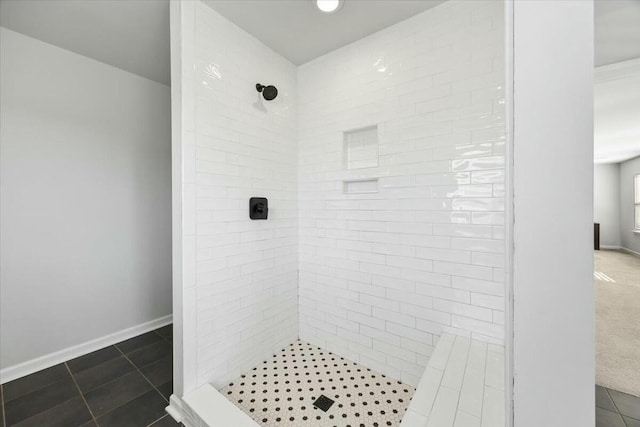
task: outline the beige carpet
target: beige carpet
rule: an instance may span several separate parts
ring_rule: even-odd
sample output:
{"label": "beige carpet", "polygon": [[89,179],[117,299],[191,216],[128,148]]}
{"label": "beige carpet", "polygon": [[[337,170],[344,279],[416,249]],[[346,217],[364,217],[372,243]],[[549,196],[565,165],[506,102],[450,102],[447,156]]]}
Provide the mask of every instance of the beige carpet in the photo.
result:
{"label": "beige carpet", "polygon": [[595,282],[596,328],[596,383],[609,388],[640,396],[640,257],[617,251],[603,250],[595,252],[595,264],[596,278]]}

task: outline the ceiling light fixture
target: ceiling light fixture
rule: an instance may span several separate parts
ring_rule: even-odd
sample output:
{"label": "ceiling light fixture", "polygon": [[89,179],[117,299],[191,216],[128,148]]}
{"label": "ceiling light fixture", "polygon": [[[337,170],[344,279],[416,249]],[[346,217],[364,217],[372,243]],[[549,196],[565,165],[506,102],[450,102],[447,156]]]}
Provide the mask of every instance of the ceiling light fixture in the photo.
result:
{"label": "ceiling light fixture", "polygon": [[315,0],[316,6],[321,12],[328,14],[334,13],[339,10],[342,6],[344,0]]}

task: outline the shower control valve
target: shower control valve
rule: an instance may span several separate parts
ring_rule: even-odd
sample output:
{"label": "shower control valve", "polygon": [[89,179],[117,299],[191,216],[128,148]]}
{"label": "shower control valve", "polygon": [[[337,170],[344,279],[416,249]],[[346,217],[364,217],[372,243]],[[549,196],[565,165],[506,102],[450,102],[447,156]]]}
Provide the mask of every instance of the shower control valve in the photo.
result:
{"label": "shower control valve", "polygon": [[267,198],[252,197],[250,200],[249,209],[250,219],[255,220],[266,220],[268,216],[268,202]]}

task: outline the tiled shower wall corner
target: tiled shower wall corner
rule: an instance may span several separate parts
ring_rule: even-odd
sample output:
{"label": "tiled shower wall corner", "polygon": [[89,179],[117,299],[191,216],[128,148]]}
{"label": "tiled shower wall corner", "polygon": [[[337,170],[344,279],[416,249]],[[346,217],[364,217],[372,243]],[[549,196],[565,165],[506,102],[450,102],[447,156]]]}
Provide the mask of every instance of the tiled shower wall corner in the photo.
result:
{"label": "tiled shower wall corner", "polygon": [[[196,2],[195,19],[195,125],[195,253],[196,261],[195,294],[198,383],[211,382],[218,388],[298,338],[297,290],[298,248],[296,111],[295,107],[296,67],[200,2]],[[268,220],[249,221],[249,197],[268,197],[270,208]],[[277,85],[279,97],[273,102],[265,102],[255,87],[256,83]]]}
{"label": "tiled shower wall corner", "polygon": [[[183,172],[183,294],[185,391],[208,381],[218,388],[299,338],[415,386],[442,331],[498,343],[503,341],[504,114],[503,10],[501,1],[451,1],[297,68],[202,3],[183,2],[192,22],[183,22],[182,140]],[[269,197],[269,221],[249,221],[247,200],[253,196]],[[254,84],[276,84],[279,97],[271,102],[263,101]],[[345,162],[345,143],[356,130],[367,130],[352,148],[355,162]]]}
{"label": "tiled shower wall corner", "polygon": [[[504,216],[504,13],[501,1],[451,1],[301,66],[298,71],[299,199],[300,242],[299,293],[300,338],[415,386],[441,333],[448,332],[500,344],[504,338],[503,234]],[[378,162],[376,167],[351,169],[345,166],[345,132],[377,126]],[[377,192],[350,193],[344,183],[378,178]]]}

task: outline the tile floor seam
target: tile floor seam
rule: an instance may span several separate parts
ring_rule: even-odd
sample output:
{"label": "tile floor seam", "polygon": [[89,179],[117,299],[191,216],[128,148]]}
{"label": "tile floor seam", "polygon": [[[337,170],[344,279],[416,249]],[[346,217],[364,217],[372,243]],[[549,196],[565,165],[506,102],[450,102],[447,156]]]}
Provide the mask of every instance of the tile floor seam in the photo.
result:
{"label": "tile floor seam", "polygon": [[[455,346],[456,337],[454,337],[454,340],[452,345],[447,354],[446,360],[444,364],[444,369],[442,370],[443,374],[443,378],[444,378],[444,374],[450,358],[453,351],[453,347]],[[442,339],[442,333],[439,338],[439,340]],[[442,380],[441,378],[441,382],[442,384]]]}
{"label": "tile floor seam", "polygon": [[7,426],[5,411],[5,407],[4,390],[4,384],[0,384],[0,394],[2,398],[0,399],[1,401],[0,403],[2,412],[2,416],[3,426]]}
{"label": "tile floor seam", "polygon": [[156,330],[154,331],[152,332],[154,332],[161,337],[162,340],[172,343],[172,339],[170,340],[165,336],[161,334]]}
{"label": "tile floor seam", "polygon": [[[427,421],[431,416],[432,412],[435,405],[435,397],[430,401],[431,405],[430,405],[427,417]],[[431,368],[440,372],[440,379],[438,383],[438,390],[442,385],[442,379],[444,375],[444,370],[440,371],[440,370],[434,367]],[[425,367],[425,371],[430,366],[428,364],[426,369]]]}
{"label": "tile floor seam", "polygon": [[[159,390],[141,371],[127,356],[123,351],[119,349],[121,348],[115,347],[121,352],[123,356],[127,360],[133,365],[135,370],[143,377],[160,396],[168,405],[169,401],[165,397]],[[152,424],[156,422],[160,419],[164,417],[165,416],[163,416],[150,423]],[[119,406],[121,406],[129,402],[126,402]],[[135,396],[138,397],[140,396]]]}
{"label": "tile floor seam", "polygon": [[636,420],[637,419],[627,413],[623,412],[619,407],[615,400],[609,391],[614,391],[619,394],[630,396],[634,400],[640,399],[639,397],[620,391],[612,389],[606,388],[607,392],[608,392],[613,403],[617,411],[621,416],[626,417],[630,419]]}
{"label": "tile floor seam", "polygon": [[[126,372],[119,376],[94,387],[85,391],[81,391],[82,395],[87,394],[97,389],[118,379],[123,376],[128,374],[132,372],[131,370],[130,372]],[[117,359],[115,358],[99,364],[92,367],[79,372],[75,374],[71,374],[75,381],[75,375],[78,375],[92,369],[98,368]],[[136,366],[127,359],[125,359],[135,370]],[[120,357],[122,356],[117,356]]]}
{"label": "tile floor seam", "polygon": [[620,413],[617,415],[619,415],[622,420],[622,421],[624,425],[624,426],[629,427],[629,425],[626,420],[624,416]]}
{"label": "tile floor seam", "polygon": [[482,372],[482,392],[480,410],[480,414],[479,418],[480,420],[480,424],[482,424],[482,416],[484,415],[485,393],[485,388],[487,387],[486,382],[486,375],[489,356],[489,350],[488,345],[484,355],[484,362]]}
{"label": "tile floor seam", "polygon": [[64,362],[64,364],[71,377],[72,380],[79,394],[90,414],[92,419],[98,426],[96,418],[91,408],[88,404],[85,397],[76,381],[76,380],[66,362]]}
{"label": "tile floor seam", "polygon": [[[50,411],[63,406],[67,404],[78,397],[83,397],[81,396],[75,396],[63,402],[57,404],[49,408],[39,412],[19,421],[16,423],[12,424],[12,426],[15,426],[40,416],[46,412]],[[91,414],[90,410],[87,405],[87,409],[89,409],[89,412],[91,416]],[[5,424],[5,427],[12,427],[10,426],[9,426]],[[91,420],[86,420],[85,423],[90,421]],[[92,419],[93,421],[93,416]]]}
{"label": "tile floor seam", "polygon": [[164,415],[159,418],[155,420],[150,424],[148,425],[151,426],[153,424],[157,423],[159,421],[164,418],[166,417]]}
{"label": "tile floor seam", "polygon": [[163,419],[171,416],[168,414],[166,414],[148,424],[146,427],[153,427],[153,425],[157,423]]}
{"label": "tile floor seam", "polygon": [[61,364],[64,364],[68,366],[68,371],[73,375],[83,372],[101,364],[109,362],[115,359],[118,356],[109,358],[100,362],[96,365],[92,365],[85,368],[79,371],[74,373],[74,372],[68,364],[70,362],[76,361],[76,360],[84,358],[98,352],[104,351],[110,347],[116,347],[116,345],[114,344],[96,350],[81,356],[61,362]]}
{"label": "tile floor seam", "polygon": [[[102,414],[96,419],[93,421],[95,421],[97,426],[101,425],[99,424],[97,420],[106,416],[121,408],[123,406],[153,390],[146,390],[140,394],[122,403],[108,411]],[[152,421],[156,423],[157,420]]]}
{"label": "tile floor seam", "polygon": [[[94,420],[99,427],[99,424],[97,421],[98,418],[101,418],[107,415],[136,399],[151,391],[151,389],[148,389],[136,395],[124,402],[106,412],[102,414],[97,418],[94,418]],[[105,385],[117,380],[122,377],[119,377],[114,380],[107,383]],[[154,390],[159,393],[159,391],[151,384]],[[148,379],[143,375],[144,379],[148,382]],[[161,395],[165,402],[164,396]],[[157,419],[152,422],[159,421]],[[128,373],[124,375],[131,374]],[[92,410],[89,408],[90,412]],[[137,372],[142,374],[139,371]],[[83,398],[84,400],[84,395]]]}
{"label": "tile floor seam", "polygon": [[640,422],[640,420],[637,419],[632,417],[620,414],[622,416],[623,420],[628,427],[632,427],[626,422],[626,418],[627,419],[635,421]]}
{"label": "tile floor seam", "polygon": [[[70,372],[64,367],[65,376],[56,379],[48,382],[42,383],[32,388],[28,388],[27,391],[22,391],[11,398],[7,398],[6,391],[6,385],[10,384],[20,380],[24,377],[17,378],[2,385],[3,389],[2,399],[4,403],[10,403],[16,400],[33,393],[40,391],[45,388],[52,385],[60,382],[67,378],[66,376]],[[45,369],[55,368],[55,367],[64,365],[66,361]],[[37,371],[29,375],[24,376],[27,377],[40,373],[41,371]]]}
{"label": "tile floor seam", "polygon": [[[101,418],[110,413],[118,409],[122,406],[126,404],[151,391],[151,389],[147,389],[125,401],[121,403],[115,407],[104,413],[99,415],[98,417],[94,419],[94,420],[98,426],[97,418]],[[104,384],[91,391],[94,391],[104,386],[112,383],[119,380],[124,376],[128,375],[132,373],[137,372],[143,377],[145,381],[149,382],[147,378],[137,369],[129,359],[126,360],[133,365],[135,370],[127,373]],[[159,391],[151,384],[152,388],[159,393]],[[84,395],[82,395],[82,396],[84,400]],[[165,401],[164,396],[162,396]],[[89,407],[92,414],[93,413]]]}
{"label": "tile floor seam", "polygon": [[458,392],[458,398],[456,403],[456,407],[452,426],[455,425],[455,422],[458,416],[458,412],[461,411],[460,407],[460,403],[462,395],[462,391],[464,383],[464,379],[466,375],[468,367],[469,367],[469,358],[471,355],[471,345],[469,345],[465,360],[465,364],[464,371],[462,375],[462,380],[460,386],[460,390],[456,391]]}
{"label": "tile floor seam", "polygon": [[166,418],[164,417],[167,415],[163,416],[158,419],[157,419],[146,425],[146,427],[151,427],[156,423],[164,418]]}
{"label": "tile floor seam", "polygon": [[[74,380],[71,375],[71,380],[74,384],[75,388],[78,392],[80,396],[73,396],[54,405],[49,407],[29,416],[11,424],[13,426],[35,417],[55,408],[59,407],[78,397],[83,397]],[[47,387],[61,383],[67,379],[63,378],[58,381],[25,394],[9,401],[6,403],[10,403],[16,400],[21,399],[31,394],[36,393],[43,389]],[[6,416],[5,419],[5,427],[10,427],[6,421]],[[66,368],[66,362],[61,363],[64,364]],[[3,399],[4,401],[4,394]]]}
{"label": "tile floor seam", "polygon": [[[140,373],[140,372],[136,370],[137,371],[132,371],[118,377],[92,390],[92,392],[97,390],[105,386],[113,383],[120,380],[123,377],[137,372]],[[147,389],[137,394],[128,400],[118,405],[115,409],[125,404],[150,391],[150,389]],[[98,418],[102,417],[105,414],[101,414]],[[148,381],[145,376],[143,376],[146,381]],[[112,411],[110,409],[107,413]]]}
{"label": "tile floor seam", "polygon": [[605,387],[603,387],[608,396],[611,401],[613,405],[616,410],[616,412],[622,419],[624,424],[626,425],[626,422],[622,417],[622,415],[618,406],[613,398],[609,392],[609,388]]}
{"label": "tile floor seam", "polygon": [[160,342],[170,342],[161,337],[160,336],[160,340],[150,343],[144,345],[138,348],[136,348],[126,353],[118,346],[119,343],[113,345],[120,353],[126,356],[128,354],[132,354],[157,344]]}
{"label": "tile floor seam", "polygon": [[[599,406],[598,407],[596,403],[596,408],[609,412],[616,414],[622,420],[622,424],[627,427],[630,427],[627,422],[626,418],[636,421],[640,421],[632,417],[623,414],[618,407],[615,401],[609,392],[609,391],[613,389],[603,386],[599,386],[604,390],[606,394],[609,398],[615,410],[615,412],[603,407]],[[617,391],[616,389],[612,391]]]}

